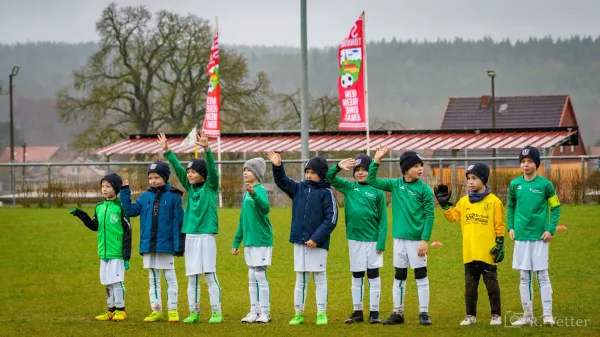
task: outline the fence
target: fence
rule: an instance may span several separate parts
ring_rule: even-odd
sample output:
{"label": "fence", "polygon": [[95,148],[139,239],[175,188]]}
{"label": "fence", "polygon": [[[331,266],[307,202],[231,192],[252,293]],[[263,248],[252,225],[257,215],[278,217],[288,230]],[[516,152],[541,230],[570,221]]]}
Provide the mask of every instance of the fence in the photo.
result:
{"label": "fence", "polygon": [[[147,177],[146,170],[150,162],[77,162],[73,163],[0,163],[0,202],[4,205],[15,205],[44,207],[49,206],[62,207],[68,205],[87,205],[94,204],[102,199],[99,183],[100,179],[107,171],[119,173],[123,178],[129,180],[133,196],[147,189]],[[562,203],[596,203],[600,201],[600,174],[596,156],[565,156],[563,157],[542,157],[542,163],[538,172],[552,181]],[[471,158],[424,158],[425,168],[422,179],[432,187],[442,183],[451,186],[455,201],[466,192],[465,168],[473,162],[484,162],[491,166],[492,161],[511,161],[515,163],[513,167],[498,166],[495,175],[492,171],[488,184],[496,194],[506,203],[508,185],[511,180],[521,174],[514,157],[473,157]],[[242,171],[244,160],[219,161],[221,189],[220,202],[222,207],[239,207],[244,190]],[[290,199],[275,186],[269,163],[263,182],[272,206],[286,207],[290,205]],[[387,158],[383,159],[378,174],[378,178],[399,177],[401,173],[397,160]],[[296,180],[303,179],[302,160],[283,160],[287,175]],[[183,189],[172,169],[170,181],[175,187]],[[336,191],[337,202],[343,207],[343,195]],[[351,172],[340,172],[341,177],[351,179]],[[329,165],[335,165],[340,159],[328,159]]]}

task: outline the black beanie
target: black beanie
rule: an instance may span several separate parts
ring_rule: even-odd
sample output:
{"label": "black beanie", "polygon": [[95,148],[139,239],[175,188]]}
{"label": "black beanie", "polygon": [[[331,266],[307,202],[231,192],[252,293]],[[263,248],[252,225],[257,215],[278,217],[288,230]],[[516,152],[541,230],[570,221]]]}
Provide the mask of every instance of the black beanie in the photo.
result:
{"label": "black beanie", "polygon": [[423,164],[423,162],[419,154],[414,151],[405,151],[400,157],[400,164],[403,175],[404,174],[414,166],[419,163]]}
{"label": "black beanie", "polygon": [[306,169],[310,169],[317,173],[317,174],[323,181],[325,178],[326,174],[328,170],[328,166],[327,162],[325,158],[321,156],[317,156],[309,160],[305,167],[305,172],[307,170]]}
{"label": "black beanie", "polygon": [[164,162],[160,161],[155,161],[155,162],[151,164],[148,168],[147,172],[148,174],[153,172],[157,174],[165,180],[165,182],[168,182],[170,174],[170,168],[168,164]]}
{"label": "black beanie", "polygon": [[467,177],[469,173],[473,174],[482,180],[486,186],[489,178],[490,171],[489,167],[486,164],[478,162],[469,166],[466,171],[466,175]]}
{"label": "black beanie", "polygon": [[120,187],[122,186],[122,179],[118,174],[114,173],[112,173],[105,175],[101,180],[101,184],[103,182],[102,181],[106,181],[111,184],[111,185],[115,191],[115,195],[116,193],[118,195],[120,191]]}
{"label": "black beanie", "polygon": [[199,174],[206,180],[207,176],[207,165],[205,160],[201,159],[194,158],[188,163],[187,168],[187,169],[191,169],[195,171]]}
{"label": "black beanie", "polygon": [[537,148],[533,146],[525,146],[521,151],[519,157],[519,162],[524,158],[529,158],[533,160],[536,165],[536,169],[539,168],[541,162],[540,159],[540,154]]}
{"label": "black beanie", "polygon": [[355,159],[356,163],[356,165],[353,170],[353,175],[358,167],[362,167],[366,169],[368,172],[369,168],[369,167],[372,161],[371,157],[365,154],[361,154]]}

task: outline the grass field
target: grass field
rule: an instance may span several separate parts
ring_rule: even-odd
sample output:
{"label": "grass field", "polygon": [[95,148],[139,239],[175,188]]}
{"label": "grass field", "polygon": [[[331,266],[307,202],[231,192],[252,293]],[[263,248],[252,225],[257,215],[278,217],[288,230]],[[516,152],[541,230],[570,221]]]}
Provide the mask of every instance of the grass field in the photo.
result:
{"label": "grass field", "polygon": [[[187,334],[240,335],[387,335],[391,333],[413,333],[443,336],[465,334],[525,334],[600,335],[599,291],[600,269],[599,261],[600,251],[600,206],[588,206],[564,206],[560,223],[568,227],[567,231],[559,231],[552,242],[550,253],[550,275],[554,293],[554,313],[561,327],[508,328],[504,326],[489,327],[489,303],[482,281],[480,287],[477,326],[459,327],[458,323],[464,318],[464,270],[462,264],[460,226],[446,222],[438,208],[432,239],[443,243],[442,247],[430,247],[428,267],[431,291],[430,312],[434,325],[426,327],[418,326],[416,287],[412,272],[409,273],[406,301],[406,324],[398,326],[347,325],[342,322],[352,310],[348,253],[343,216],[333,234],[327,272],[329,289],[328,316],[330,325],[315,327],[316,311],[313,282],[309,288],[306,311],[307,323],[303,326],[291,327],[287,324],[293,313],[293,293],[294,281],[292,246],[288,241],[290,209],[272,209],[271,216],[275,237],[273,264],[268,271],[271,288],[272,323],[267,325],[244,325],[238,322],[249,310],[246,267],[242,255],[234,256],[230,253],[231,241],[237,225],[239,209],[220,209],[220,232],[218,236],[218,274],[222,292],[224,324],[208,325],[209,307],[206,286],[202,281],[201,308],[202,323],[191,325],[162,322],[151,324],[142,323],[143,318],[150,313],[147,275],[138,252],[139,224],[136,217],[132,224],[134,230],[131,269],[125,275],[127,320],[119,323],[94,321],[93,317],[105,310],[104,289],[99,283],[96,235],[67,213],[69,209],[0,208],[0,301],[3,311],[0,315],[0,335],[137,335],[183,335]],[[507,321],[513,312],[521,312],[518,288],[518,272],[511,269],[512,243],[508,240],[507,259],[499,265],[499,278],[502,291],[502,309]],[[391,282],[393,278],[391,240],[388,236],[388,248],[385,252],[382,285],[381,315],[386,319],[392,308]],[[176,263],[179,286],[179,310],[183,320],[188,314],[186,293],[187,281],[185,276],[183,259],[179,258]],[[535,286],[534,315],[541,316],[539,289]],[[163,281],[163,303],[166,298]],[[368,309],[368,296],[364,303]]]}

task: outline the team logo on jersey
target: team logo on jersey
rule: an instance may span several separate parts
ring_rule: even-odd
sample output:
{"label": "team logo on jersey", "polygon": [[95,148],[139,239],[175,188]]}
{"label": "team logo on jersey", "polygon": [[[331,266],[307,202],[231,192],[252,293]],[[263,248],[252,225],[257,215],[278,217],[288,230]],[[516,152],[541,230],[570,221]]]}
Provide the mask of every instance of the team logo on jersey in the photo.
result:
{"label": "team logo on jersey", "polygon": [[485,211],[489,211],[492,207],[491,203],[487,202],[484,205],[484,209]]}
{"label": "team logo on jersey", "polygon": [[193,164],[192,162],[189,162],[187,166],[187,168],[191,168]]}
{"label": "team logo on jersey", "polygon": [[110,219],[111,223],[117,223],[119,218],[117,214],[111,214]]}
{"label": "team logo on jersey", "polygon": [[531,149],[523,149],[522,151],[522,155],[525,156],[529,154],[530,150]]}
{"label": "team logo on jersey", "polygon": [[157,165],[158,164],[154,164],[154,163],[150,165],[150,170],[152,170],[156,169]]}

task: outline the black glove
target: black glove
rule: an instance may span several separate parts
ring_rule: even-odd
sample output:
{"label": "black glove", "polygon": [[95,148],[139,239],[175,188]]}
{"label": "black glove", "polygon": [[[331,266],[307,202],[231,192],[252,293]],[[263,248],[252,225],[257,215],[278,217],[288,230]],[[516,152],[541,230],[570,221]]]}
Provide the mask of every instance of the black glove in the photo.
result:
{"label": "black glove", "polygon": [[84,224],[88,224],[92,222],[92,221],[88,214],[84,211],[78,208],[75,208],[69,213],[79,218]]}
{"label": "black glove", "polygon": [[496,245],[491,249],[490,254],[495,255],[494,262],[497,263],[502,262],[504,258],[505,254],[504,243],[504,237],[497,237],[495,243],[496,241]]}
{"label": "black glove", "polygon": [[452,205],[449,201],[451,197],[452,192],[449,192],[448,186],[446,185],[438,185],[438,186],[434,188],[434,192],[435,196],[438,201],[438,202],[442,208],[446,208]]}

